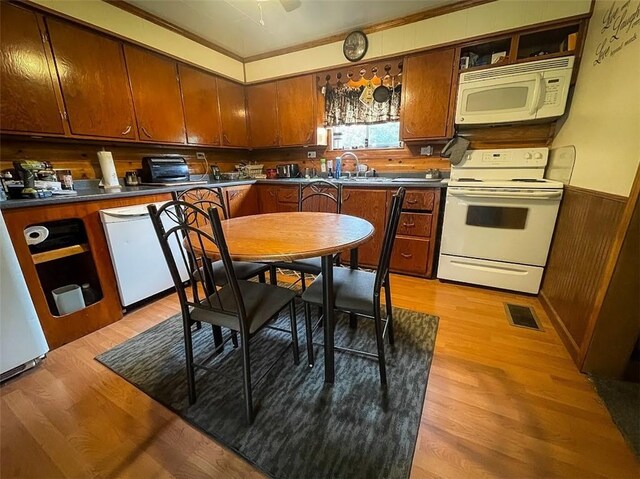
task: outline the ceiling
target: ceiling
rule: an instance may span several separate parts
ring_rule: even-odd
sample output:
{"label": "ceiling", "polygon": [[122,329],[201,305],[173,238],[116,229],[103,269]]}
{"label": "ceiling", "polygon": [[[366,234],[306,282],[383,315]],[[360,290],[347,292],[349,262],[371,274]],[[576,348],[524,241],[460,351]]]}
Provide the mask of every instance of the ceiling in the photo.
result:
{"label": "ceiling", "polygon": [[[300,7],[290,12],[285,11],[279,0],[183,0],[125,0],[130,4],[194,34],[242,57],[247,57],[321,39],[332,35],[405,16],[413,13],[448,4],[455,3],[459,0],[302,0]],[[260,25],[260,3],[265,26]]]}

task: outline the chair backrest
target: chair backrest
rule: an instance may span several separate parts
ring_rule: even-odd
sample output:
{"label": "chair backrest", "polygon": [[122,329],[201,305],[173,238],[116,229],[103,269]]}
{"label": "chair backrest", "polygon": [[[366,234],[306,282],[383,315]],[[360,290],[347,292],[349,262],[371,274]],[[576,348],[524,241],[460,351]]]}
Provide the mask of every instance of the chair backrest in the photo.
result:
{"label": "chair backrest", "polygon": [[340,213],[342,205],[342,189],[340,184],[321,179],[317,179],[301,185],[298,194],[298,211],[308,211],[321,212]]}
{"label": "chair backrest", "polygon": [[196,226],[205,226],[210,221],[207,212],[212,207],[222,210],[223,220],[229,217],[221,187],[216,187],[196,186],[180,192],[172,192],[173,201],[183,201],[193,205],[206,214],[204,216],[194,215],[198,222]]}
{"label": "chair backrest", "polygon": [[392,252],[399,223],[403,203],[406,191],[404,187],[400,187],[393,196],[389,213],[377,270],[376,273],[374,294],[379,294],[381,288],[389,272],[390,262]]}
{"label": "chair backrest", "polygon": [[[158,208],[152,204],[147,209],[179,297],[183,314],[189,314],[189,308],[207,309],[236,316],[238,311],[244,315],[244,304],[234,305],[221,302],[216,284],[211,258],[206,255],[207,249],[217,248],[224,257],[215,235],[209,234],[209,228],[201,228],[195,223],[202,222],[203,217],[207,218],[207,224],[211,224],[212,212],[216,212],[217,224],[221,231],[218,208],[213,207],[207,212],[190,203],[182,201],[170,201]],[[225,272],[229,284],[238,288],[234,270],[225,264]],[[188,282],[184,282],[180,274],[181,265],[188,271]],[[218,297],[216,304],[211,299],[214,295]],[[172,244],[179,253],[175,254],[172,250]],[[174,242],[185,246],[176,248]],[[225,242],[223,248],[229,257]]]}

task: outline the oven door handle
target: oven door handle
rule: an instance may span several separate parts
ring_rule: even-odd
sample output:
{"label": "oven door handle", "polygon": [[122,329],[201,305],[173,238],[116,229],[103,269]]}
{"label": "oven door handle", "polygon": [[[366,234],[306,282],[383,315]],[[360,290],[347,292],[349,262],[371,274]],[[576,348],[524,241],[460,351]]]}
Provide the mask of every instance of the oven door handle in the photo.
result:
{"label": "oven door handle", "polygon": [[518,199],[550,199],[561,198],[562,194],[562,191],[542,192],[511,192],[495,191],[481,192],[466,190],[451,190],[450,188],[449,192],[452,196],[478,198],[495,198]]}

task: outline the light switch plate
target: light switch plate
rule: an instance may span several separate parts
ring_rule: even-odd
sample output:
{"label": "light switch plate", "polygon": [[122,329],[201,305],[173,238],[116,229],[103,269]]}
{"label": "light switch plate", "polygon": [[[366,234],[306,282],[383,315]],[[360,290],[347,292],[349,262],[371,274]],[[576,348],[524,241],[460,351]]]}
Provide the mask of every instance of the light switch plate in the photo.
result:
{"label": "light switch plate", "polygon": [[307,158],[310,159],[315,159],[316,157],[316,152],[314,151],[308,151],[307,154]]}
{"label": "light switch plate", "polygon": [[206,156],[204,152],[196,152],[196,158],[199,160],[205,160],[206,158]]}

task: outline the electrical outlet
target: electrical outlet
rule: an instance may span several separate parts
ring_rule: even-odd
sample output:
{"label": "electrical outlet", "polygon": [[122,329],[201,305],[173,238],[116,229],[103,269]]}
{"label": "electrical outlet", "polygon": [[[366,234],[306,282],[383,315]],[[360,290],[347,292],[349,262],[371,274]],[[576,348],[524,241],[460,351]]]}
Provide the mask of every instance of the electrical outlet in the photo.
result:
{"label": "electrical outlet", "polygon": [[310,159],[315,159],[316,157],[316,152],[314,151],[308,151],[307,154],[307,158]]}
{"label": "electrical outlet", "polygon": [[431,156],[433,153],[433,147],[431,146],[427,146],[425,147],[421,147],[420,150],[420,155],[425,156]]}
{"label": "electrical outlet", "polygon": [[199,160],[205,160],[206,158],[206,156],[204,152],[196,152],[196,158]]}

